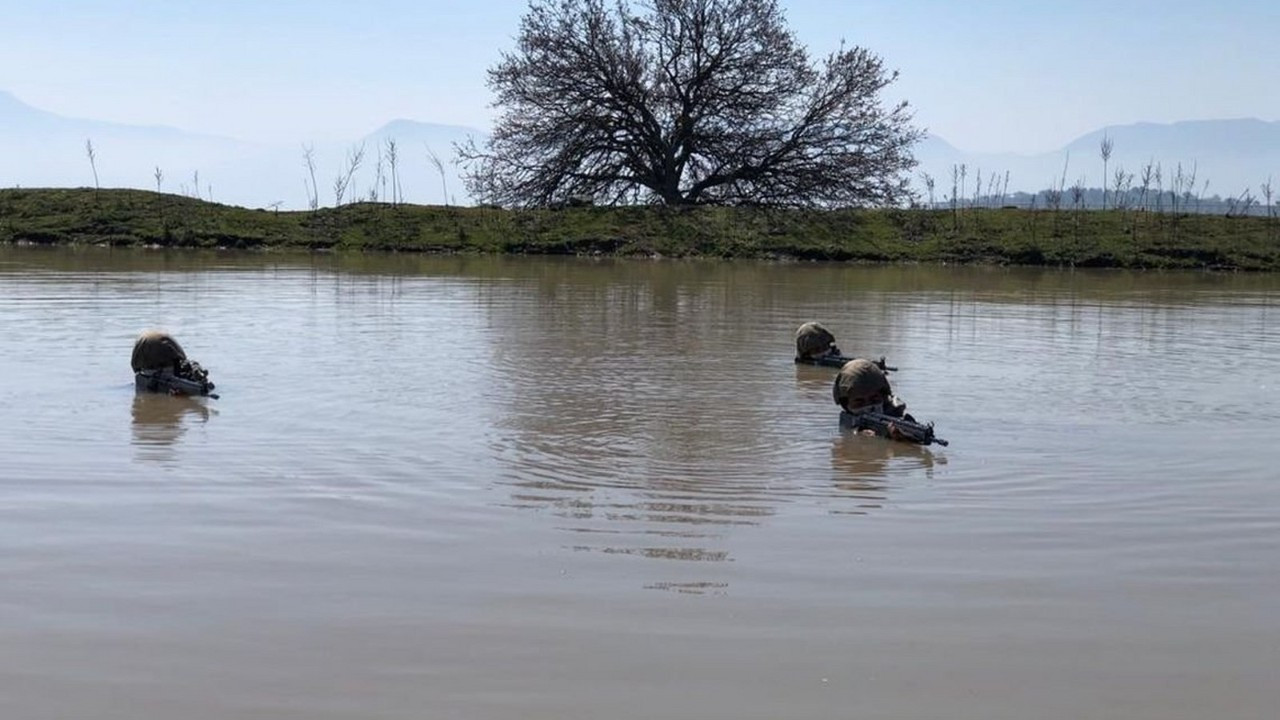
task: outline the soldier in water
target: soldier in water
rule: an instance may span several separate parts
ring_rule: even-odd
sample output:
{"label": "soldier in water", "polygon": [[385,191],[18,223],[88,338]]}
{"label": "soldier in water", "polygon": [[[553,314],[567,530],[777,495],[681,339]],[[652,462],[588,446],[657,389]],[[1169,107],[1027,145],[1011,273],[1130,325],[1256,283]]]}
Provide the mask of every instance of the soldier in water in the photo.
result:
{"label": "soldier in water", "polygon": [[[837,344],[834,335],[818,322],[806,322],[799,327],[795,334],[796,354],[795,363],[840,368],[854,358],[843,355]],[[887,366],[883,356],[871,362],[885,372],[893,371],[897,368]]]}
{"label": "soldier in water", "polygon": [[844,359],[832,333],[818,322],[806,322],[799,327],[795,333],[796,355],[796,363],[819,364],[825,364],[835,361],[842,363]]}
{"label": "soldier in water", "polygon": [[906,410],[906,404],[893,393],[885,373],[877,364],[865,359],[854,359],[844,365],[833,382],[833,400],[842,409],[840,420],[842,426],[856,430],[861,434],[885,437],[896,440],[926,444],[933,442],[946,445],[946,442],[933,436],[932,425],[920,425]]}
{"label": "soldier in water", "polygon": [[136,339],[132,353],[131,360],[137,391],[158,392],[176,395],[207,395],[213,397],[214,384],[208,380],[208,373],[196,362],[189,360],[182,348],[175,339],[166,333],[158,331],[145,331]]}

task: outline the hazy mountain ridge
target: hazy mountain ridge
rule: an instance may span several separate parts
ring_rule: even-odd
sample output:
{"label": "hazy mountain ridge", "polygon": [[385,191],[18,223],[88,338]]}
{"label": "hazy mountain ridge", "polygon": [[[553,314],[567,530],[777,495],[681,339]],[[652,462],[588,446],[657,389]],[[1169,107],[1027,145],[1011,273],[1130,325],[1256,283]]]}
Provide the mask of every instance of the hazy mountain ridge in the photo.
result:
{"label": "hazy mountain ridge", "polygon": [[[335,204],[335,179],[346,171],[351,153],[363,145],[363,159],[343,199],[368,198],[376,186],[380,197],[391,198],[389,163],[383,162],[386,183],[377,183],[378,153],[386,153],[386,139],[396,140],[399,183],[405,201],[422,204],[469,203],[453,159],[453,144],[483,133],[470,128],[397,119],[349,143],[299,141],[293,144],[260,144],[224,137],[197,134],[166,126],[140,126],[66,117],[28,106],[5,91],[0,91],[0,187],[92,187],[95,181],[85,142],[92,141],[100,186],[157,189],[156,170],[161,169],[161,190],[247,207],[264,207],[279,203],[285,209],[304,209],[310,204],[310,175],[304,157],[304,147],[312,150],[320,206]],[[428,148],[439,158],[444,170],[444,181],[426,153]]]}
{"label": "hazy mountain ridge", "polygon": [[1159,167],[1164,188],[1171,188],[1180,163],[1185,182],[1195,173],[1194,191],[1231,197],[1248,190],[1256,197],[1262,184],[1270,178],[1280,179],[1280,123],[1251,119],[1235,119],[1183,121],[1169,124],[1145,123],[1109,126],[1083,135],[1057,151],[1035,155],[967,153],[936,137],[928,137],[917,148],[917,187],[923,187],[918,174],[927,173],[935,180],[935,199],[939,201],[951,194],[953,169],[963,164],[966,171],[966,191],[960,194],[970,198],[980,172],[984,194],[993,175],[1002,183],[1008,172],[1008,192],[1030,192],[1079,182],[1086,187],[1103,187],[1102,141],[1109,138],[1113,151],[1106,165],[1106,187],[1114,188],[1117,170],[1133,174],[1133,186],[1139,186],[1145,166]]}
{"label": "hazy mountain ridge", "polygon": [[142,126],[63,116],[27,105],[8,92],[0,90],[0,140],[14,131],[27,131],[38,137],[65,134],[69,132],[80,133],[88,131],[110,134],[117,133],[140,135],[203,138],[210,140],[227,138],[217,138],[190,133],[167,126]]}
{"label": "hazy mountain ridge", "polygon": [[[378,157],[386,152],[387,139],[396,140],[400,186],[405,201],[423,204],[470,204],[454,160],[454,144],[485,134],[474,128],[397,119],[350,143],[310,143],[302,136],[297,143],[268,145],[188,132],[173,127],[132,125],[66,117],[29,106],[5,91],[0,91],[0,187],[42,187],[93,186],[94,179],[84,141],[93,141],[100,186],[156,189],[156,168],[161,169],[161,190],[249,207],[307,208],[310,200],[310,175],[304,160],[304,148],[311,147],[321,207],[336,202],[335,181],[346,169],[351,152],[363,145],[364,158],[343,198],[391,197],[390,168],[384,159],[382,182],[377,181]],[[1117,168],[1133,174],[1136,187],[1145,165],[1159,163],[1166,188],[1171,185],[1180,162],[1186,177],[1195,169],[1195,190],[1228,196],[1250,189],[1258,197],[1260,185],[1272,177],[1280,179],[1280,122],[1237,119],[1115,125],[1085,134],[1053,152],[1031,155],[964,152],[936,136],[927,137],[914,150],[920,163],[912,182],[926,197],[922,177],[927,173],[935,182],[934,199],[940,203],[951,195],[953,170],[965,166],[964,197],[971,197],[980,178],[983,192],[993,185],[1008,192],[1035,192],[1063,182],[1068,186],[1101,187],[1103,174],[1100,146],[1104,136],[1114,143],[1105,184],[1112,187]],[[443,179],[428,154],[428,149],[442,162]]]}

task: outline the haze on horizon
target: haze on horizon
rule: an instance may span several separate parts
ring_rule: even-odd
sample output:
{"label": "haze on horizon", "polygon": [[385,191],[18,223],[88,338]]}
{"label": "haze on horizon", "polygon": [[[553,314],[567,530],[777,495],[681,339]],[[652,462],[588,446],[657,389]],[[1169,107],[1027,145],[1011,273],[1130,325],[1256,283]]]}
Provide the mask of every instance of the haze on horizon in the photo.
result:
{"label": "haze on horizon", "polygon": [[[27,103],[61,115],[144,125],[166,125],[188,131],[262,142],[312,142],[360,136],[398,118],[487,129],[493,115],[484,73],[513,42],[526,0],[493,0],[464,7],[437,0],[373,0],[355,5],[328,0],[294,4],[233,0],[211,3],[179,0],[65,0],[11,5],[0,29],[0,87]],[[1216,11],[1203,3],[1146,1],[1028,4],[1006,0],[963,5],[937,0],[782,0],[791,25],[816,58],[836,48],[841,40],[873,50],[901,73],[888,99],[910,101],[918,124],[957,147],[974,152],[1045,153],[1097,128],[1125,123],[1249,117],[1280,120],[1280,94],[1272,91],[1280,64],[1280,6],[1251,0]]]}

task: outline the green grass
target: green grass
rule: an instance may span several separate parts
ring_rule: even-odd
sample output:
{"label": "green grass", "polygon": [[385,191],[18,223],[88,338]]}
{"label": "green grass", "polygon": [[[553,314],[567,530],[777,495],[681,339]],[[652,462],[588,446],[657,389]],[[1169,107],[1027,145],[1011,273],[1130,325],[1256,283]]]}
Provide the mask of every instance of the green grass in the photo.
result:
{"label": "green grass", "polygon": [[525,210],[357,203],[329,210],[281,212],[226,206],[190,198],[137,190],[49,189],[0,189],[0,242],[215,248],[596,255],[794,259],[854,262],[895,262],[1274,271],[1280,269],[1280,218],[1193,215],[1112,210],[1102,211],[986,209],[944,210],[770,210],[754,208],[585,207]]}

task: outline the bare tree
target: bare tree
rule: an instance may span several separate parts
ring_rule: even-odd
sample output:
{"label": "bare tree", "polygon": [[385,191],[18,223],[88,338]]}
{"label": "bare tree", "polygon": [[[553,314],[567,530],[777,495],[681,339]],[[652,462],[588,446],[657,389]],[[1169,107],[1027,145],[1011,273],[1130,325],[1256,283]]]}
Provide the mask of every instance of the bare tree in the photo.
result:
{"label": "bare tree", "polygon": [[1272,238],[1274,234],[1274,224],[1276,215],[1276,211],[1273,202],[1273,195],[1272,178],[1269,176],[1266,182],[1259,186],[1265,200],[1267,231],[1268,239]]}
{"label": "bare tree", "polygon": [[1252,206],[1256,204],[1256,200],[1252,194],[1251,189],[1246,188],[1242,193],[1239,199],[1240,214],[1243,216],[1248,216],[1251,212]]}
{"label": "bare tree", "polygon": [[1156,174],[1156,168],[1154,161],[1150,160],[1142,167],[1140,178],[1140,190],[1139,207],[1144,211],[1148,209],[1147,196],[1153,180]]}
{"label": "bare tree", "polygon": [[1068,171],[1070,158],[1070,153],[1066,152],[1064,159],[1064,166],[1062,174],[1059,181],[1058,188],[1059,193],[1061,194],[1066,186],[1065,183]]}
{"label": "bare tree", "polygon": [[1069,163],[1069,153],[1067,153],[1064,162],[1064,166],[1062,174],[1056,184],[1051,184],[1051,188],[1045,191],[1046,202],[1046,206],[1053,211],[1055,231],[1058,225],[1058,215],[1064,194],[1066,176],[1068,171]]}
{"label": "bare tree", "polygon": [[96,151],[90,139],[86,139],[85,147],[88,158],[94,179],[95,197],[100,189],[98,173],[96,167]]}
{"label": "bare tree", "polygon": [[[1198,171],[1198,163],[1193,162],[1190,169],[1183,177],[1182,204],[1183,212],[1189,212],[1192,200],[1195,199],[1195,188]],[[1181,171],[1181,164],[1178,169]]]}
{"label": "bare tree", "polygon": [[643,201],[679,205],[706,203],[818,206],[893,204],[910,197],[907,173],[915,164],[910,148],[921,136],[905,103],[882,107],[880,92],[898,78],[868,49],[842,46],[815,64],[788,27],[776,0],[555,0],[532,0],[519,32],[516,47],[488,72],[500,114],[488,142],[479,148],[473,140],[457,147],[469,191],[482,202],[529,206],[555,203],[581,194],[611,203]]}
{"label": "bare tree", "polygon": [[307,192],[309,209],[313,211],[318,208],[319,199],[315,165],[314,148],[312,145],[303,145],[303,154],[304,162],[310,178],[310,183],[308,186],[306,177],[304,177],[304,186],[306,186]]}
{"label": "bare tree", "polygon": [[159,214],[162,230],[167,232],[168,228],[168,224],[165,214],[165,199],[161,196],[162,190],[163,173],[159,165],[155,166],[153,175],[156,183],[157,193],[157,204],[159,208]]}
{"label": "bare tree", "polygon": [[1055,185],[1044,191],[1045,200],[1045,204],[1047,208],[1056,212],[1060,209],[1063,192],[1060,186]]}
{"label": "bare tree", "polygon": [[442,162],[430,147],[424,143],[429,161],[435,168],[440,178],[442,184],[443,204],[447,207],[450,205],[445,171]]}
{"label": "bare tree", "polygon": [[379,195],[380,191],[385,191],[386,182],[384,172],[384,158],[381,145],[379,145],[375,169],[375,176],[373,185],[369,193],[369,201],[375,203],[379,201]]}
{"label": "bare tree", "polygon": [[348,189],[352,189],[352,195],[354,196],[354,191],[351,187],[352,180],[356,172],[362,163],[366,146],[362,142],[359,146],[354,146],[348,150],[345,163],[340,173],[336,176],[333,186],[335,197],[335,207],[341,206],[345,195]]}
{"label": "bare tree", "polygon": [[1073,218],[1074,232],[1078,238],[1080,234],[1080,229],[1081,215],[1085,205],[1084,200],[1086,192],[1085,179],[1082,175],[1078,180],[1074,182],[1070,189],[1071,191],[1072,201],[1075,211]]}
{"label": "bare tree", "polygon": [[1171,212],[1176,216],[1178,212],[1178,204],[1185,184],[1187,179],[1184,173],[1183,167],[1181,162],[1179,162],[1173,175],[1170,190],[1170,200]]}
{"label": "bare tree", "polygon": [[1126,172],[1123,167],[1119,167],[1114,171],[1113,184],[1113,206],[1122,211],[1128,209],[1129,199],[1129,192],[1133,179],[1133,173]]}
{"label": "bare tree", "polygon": [[1103,162],[1103,186],[1102,209],[1105,210],[1107,206],[1106,183],[1108,162],[1112,154],[1114,143],[1104,132],[1104,136],[1100,143],[1100,155]]}
{"label": "bare tree", "polygon": [[1086,190],[1085,184],[1085,180],[1082,176],[1070,188],[1072,197],[1073,207],[1078,211],[1083,209],[1084,205],[1084,198]]}
{"label": "bare tree", "polygon": [[1253,196],[1250,188],[1245,188],[1239,196],[1230,196],[1225,200],[1227,207],[1226,215],[1229,217],[1234,216],[1246,216],[1250,214],[1252,206],[1256,204],[1256,200]]}
{"label": "bare tree", "polygon": [[919,175],[926,189],[929,199],[929,208],[932,209],[935,207],[935,179],[928,173],[922,171]]}
{"label": "bare tree", "polygon": [[950,197],[950,202],[953,220],[953,229],[958,227],[958,190],[962,166],[953,164],[952,171],[952,185]]}
{"label": "bare tree", "polygon": [[1156,213],[1163,213],[1163,171],[1161,163],[1156,163],[1154,171],[1154,178],[1156,185],[1155,199],[1156,201]]}
{"label": "bare tree", "polygon": [[391,201],[393,205],[398,205],[403,200],[402,195],[398,172],[398,149],[396,140],[393,138],[387,138],[384,143],[387,160],[389,165],[392,197]]}

